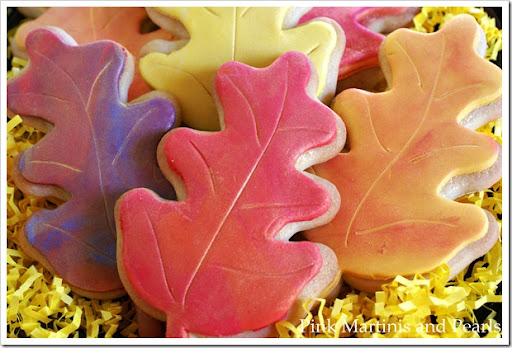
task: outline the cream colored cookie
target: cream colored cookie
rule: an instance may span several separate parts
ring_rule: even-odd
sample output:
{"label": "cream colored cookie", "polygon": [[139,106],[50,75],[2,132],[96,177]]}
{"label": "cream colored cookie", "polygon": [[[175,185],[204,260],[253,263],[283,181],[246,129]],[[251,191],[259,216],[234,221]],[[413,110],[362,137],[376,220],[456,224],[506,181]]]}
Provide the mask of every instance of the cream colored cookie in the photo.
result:
{"label": "cream colored cookie", "polygon": [[143,57],[140,61],[140,71],[146,82],[155,89],[167,91],[178,97],[183,113],[183,120],[186,125],[199,130],[218,130],[220,126],[212,96],[212,83],[217,69],[223,64],[229,61],[239,61],[255,67],[266,67],[282,54],[288,51],[302,52],[311,58],[319,76],[316,95],[323,103],[329,103],[334,96],[337,78],[331,71],[337,69],[345,43],[345,38],[339,25],[332,20],[323,18],[298,26],[297,22],[307,9],[303,8],[275,7],[199,7],[189,8],[160,7],[147,9],[149,15],[154,22],[183,40],[175,43],[167,42],[161,40],[148,43],[142,50]]}

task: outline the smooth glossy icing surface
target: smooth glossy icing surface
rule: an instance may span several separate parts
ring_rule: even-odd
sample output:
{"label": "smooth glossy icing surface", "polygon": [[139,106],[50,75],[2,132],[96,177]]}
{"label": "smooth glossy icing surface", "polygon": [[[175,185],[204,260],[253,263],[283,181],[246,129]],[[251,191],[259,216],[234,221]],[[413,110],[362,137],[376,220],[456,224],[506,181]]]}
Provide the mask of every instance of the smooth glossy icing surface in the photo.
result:
{"label": "smooth glossy icing surface", "polygon": [[223,7],[214,7],[178,8],[166,7],[157,9],[162,14],[179,21],[184,25],[190,36],[190,41],[182,48],[168,54],[160,53],[151,53],[141,59],[140,70],[143,77],[153,88],[170,92],[178,98],[183,112],[183,120],[186,125],[203,130],[219,130],[219,124],[214,102],[211,95],[213,79],[218,68],[227,61],[239,61],[255,67],[266,67],[282,54],[288,51],[297,51],[307,54],[313,61],[319,75],[318,96],[323,92],[328,73],[327,69],[332,55],[336,47],[337,37],[336,31],[329,23],[316,21],[303,26],[283,30],[283,24],[290,7],[241,7],[237,8]]}
{"label": "smooth glossy icing surface", "polygon": [[[167,319],[167,337],[184,337],[190,332],[211,336],[231,335],[264,327],[282,318],[302,289],[319,270],[323,262],[317,246],[308,242],[289,243],[287,239],[275,240],[277,233],[292,222],[309,221],[326,213],[331,205],[330,195],[325,188],[293,167],[299,156],[308,150],[332,143],[336,137],[336,115],[327,107],[307,95],[306,90],[312,67],[305,55],[290,51],[266,69],[256,69],[237,62],[230,62],[221,67],[216,78],[216,88],[223,110],[225,129],[214,133],[199,132],[186,128],[173,130],[163,140],[159,149],[165,157],[161,162],[164,172],[175,184],[180,202],[164,201],[148,190],[131,190],[118,201],[118,228],[122,251],[117,253],[129,283],[128,289],[130,295],[139,297],[146,305],[163,313]],[[256,303],[250,294],[256,291],[260,294]]]}
{"label": "smooth glossy icing surface", "polygon": [[459,125],[458,121],[476,107],[488,104],[501,96],[501,70],[478,55],[475,50],[478,39],[478,24],[470,16],[459,16],[447,23],[439,32],[427,35],[399,29],[386,38],[383,49],[392,74],[391,90],[376,94],[353,89],[340,93],[332,106],[346,124],[351,150],[313,168],[316,174],[334,183],[340,191],[342,202],[338,214],[330,224],[307,232],[307,239],[325,244],[335,250],[343,272],[367,279],[386,279],[398,274],[405,275],[427,272],[451,259],[461,248],[487,234],[488,220],[483,211],[477,206],[458,203],[440,196],[439,191],[448,180],[457,175],[480,172],[494,164],[499,152],[499,145],[489,137]]}
{"label": "smooth glossy icing surface", "polygon": [[127,52],[111,40],[78,46],[62,31],[58,33],[47,29],[37,29],[26,38],[30,64],[20,75],[9,81],[7,89],[8,107],[12,112],[54,124],[54,129],[39,142],[21,154],[18,168],[27,185],[53,185],[70,192],[71,198],[54,210],[41,210],[33,214],[26,223],[24,233],[30,245],[58,275],[74,286],[90,292],[100,293],[123,289],[117,273],[114,204],[121,194],[134,187],[148,187],[167,197],[174,197],[172,188],[158,169],[156,155],[157,142],[175,124],[174,106],[167,99],[153,98],[136,104],[125,104],[119,100],[119,81],[125,67]]}

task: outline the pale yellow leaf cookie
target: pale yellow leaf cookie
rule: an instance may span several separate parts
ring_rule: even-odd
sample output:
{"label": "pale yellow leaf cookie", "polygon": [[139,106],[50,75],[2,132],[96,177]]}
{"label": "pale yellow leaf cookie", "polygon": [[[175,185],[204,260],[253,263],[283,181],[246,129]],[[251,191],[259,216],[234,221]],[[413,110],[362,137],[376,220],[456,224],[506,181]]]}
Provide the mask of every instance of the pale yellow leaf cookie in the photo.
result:
{"label": "pale yellow leaf cookie", "polygon": [[220,130],[218,117],[212,96],[212,82],[218,67],[229,61],[239,61],[255,67],[266,67],[282,54],[288,51],[298,51],[306,54],[313,60],[318,76],[317,96],[324,102],[329,102],[333,96],[337,74],[328,73],[336,70],[345,42],[343,33],[337,24],[326,19],[316,20],[297,27],[295,26],[303,11],[286,7],[267,7],[211,8],[201,7],[181,8],[165,7],[147,10],[152,19],[162,27],[184,38],[188,35],[191,39],[183,46],[160,41],[148,44],[144,51],[153,50],[142,59],[139,67],[143,77],[153,88],[170,92],[178,98],[182,109],[183,120],[186,125],[203,130]]}

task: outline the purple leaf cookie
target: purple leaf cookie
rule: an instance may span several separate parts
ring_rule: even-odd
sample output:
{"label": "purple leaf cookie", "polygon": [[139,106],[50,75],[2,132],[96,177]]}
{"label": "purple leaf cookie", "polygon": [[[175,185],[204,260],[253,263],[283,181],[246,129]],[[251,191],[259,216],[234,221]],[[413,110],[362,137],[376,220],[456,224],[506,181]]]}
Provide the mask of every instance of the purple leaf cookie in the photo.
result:
{"label": "purple leaf cookie", "polygon": [[104,41],[78,46],[70,36],[59,28],[45,28],[32,31],[26,41],[30,64],[21,74],[9,81],[7,91],[9,110],[24,117],[25,123],[43,127],[50,131],[40,142],[23,152],[18,158],[13,175],[19,187],[24,191],[40,196],[54,195],[68,200],[54,210],[42,210],[35,213],[28,219],[21,234],[20,241],[23,249],[69,283],[75,293],[94,298],[111,298],[125,293],[117,272],[116,257],[116,235],[114,213],[114,205],[120,195],[132,188],[145,187],[158,192],[164,197],[175,198],[174,190],[159,170],[156,157],[156,149],[161,137],[176,124],[176,111],[168,95],[152,92],[131,103],[126,103],[128,89],[133,77],[133,62],[129,53],[120,45],[111,41]]}

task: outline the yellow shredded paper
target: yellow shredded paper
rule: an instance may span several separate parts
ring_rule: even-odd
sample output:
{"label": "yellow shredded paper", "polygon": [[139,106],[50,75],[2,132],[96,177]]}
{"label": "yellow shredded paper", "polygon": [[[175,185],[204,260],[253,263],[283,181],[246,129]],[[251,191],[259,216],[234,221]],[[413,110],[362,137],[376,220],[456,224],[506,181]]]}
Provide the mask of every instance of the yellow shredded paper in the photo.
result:
{"label": "yellow shredded paper", "polygon": [[458,14],[468,14],[474,17],[483,29],[486,36],[488,49],[486,51],[485,58],[489,60],[496,60],[499,52],[502,50],[502,31],[496,27],[496,21],[494,18],[490,18],[482,8],[468,7],[423,7],[420,13],[416,15],[413,21],[415,30],[426,33],[430,33],[441,28],[445,23]]}
{"label": "yellow shredded paper", "polygon": [[[485,332],[484,337],[501,337],[499,324],[493,319],[497,313],[489,308],[487,318],[478,324],[474,311],[491,302],[501,302],[501,295],[495,295],[502,278],[502,248],[500,239],[493,248],[469,270],[464,271],[453,280],[448,280],[449,270],[447,266],[440,267],[433,271],[428,278],[418,275],[411,280],[399,276],[374,294],[361,293],[345,286],[341,296],[330,305],[323,299],[311,300],[318,303],[316,312],[307,311],[307,317],[297,326],[285,321],[275,324],[280,337],[315,337],[319,338],[358,337],[480,337],[479,332]],[[36,198],[23,194],[12,180],[11,173],[14,157],[41,139],[45,134],[23,124],[20,116],[16,116],[7,122],[7,239],[7,337],[21,337],[48,338],[73,337],[137,337],[137,327],[134,304],[127,296],[116,300],[91,300],[71,293],[70,287],[60,278],[49,273],[42,265],[28,257],[18,246],[18,236],[24,223],[33,212],[42,209],[54,209],[62,202],[51,198]],[[476,18],[486,33],[489,46],[486,59],[495,59],[501,47],[501,30],[496,29],[494,19],[490,19],[483,10],[470,7],[438,8],[425,7],[414,19],[415,29],[424,32],[431,32],[457,13],[469,13]],[[501,231],[502,198],[501,181],[489,189],[463,197],[458,201],[475,204],[488,210],[497,218]],[[501,119],[478,130],[491,136],[501,144]],[[16,74],[26,65],[26,61],[14,57],[8,79]],[[8,35],[11,39],[14,31],[10,29]]]}

